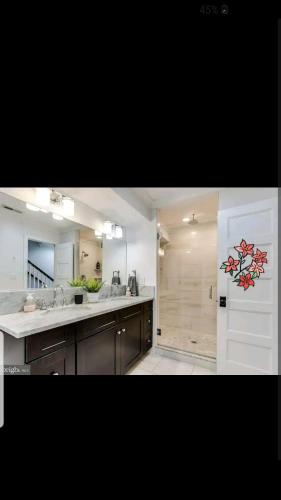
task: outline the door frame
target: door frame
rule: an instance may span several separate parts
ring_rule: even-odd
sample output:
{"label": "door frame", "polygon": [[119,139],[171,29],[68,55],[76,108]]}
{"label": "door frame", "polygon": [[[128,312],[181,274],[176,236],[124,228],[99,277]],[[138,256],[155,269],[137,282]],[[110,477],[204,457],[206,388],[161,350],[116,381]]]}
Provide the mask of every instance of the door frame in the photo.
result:
{"label": "door frame", "polygon": [[[28,259],[28,241],[31,240],[37,242],[45,243],[54,245],[55,248],[56,244],[58,243],[51,240],[49,240],[31,236],[33,235],[25,234],[24,237],[24,257],[23,274],[24,284],[23,288],[30,290],[27,286],[27,279]],[[54,274],[55,272],[55,267],[54,269]]]}
{"label": "door frame", "polygon": [[[159,344],[158,339],[157,330],[160,326],[160,295],[159,291],[160,285],[160,257],[159,253],[160,243],[160,238],[158,239],[159,228],[157,224],[158,222],[158,210],[156,216],[156,224],[157,232],[156,236],[157,240],[156,249],[156,256],[157,262],[156,271],[157,269],[156,278],[156,283],[157,283],[154,302],[155,306],[154,323],[157,327],[153,329],[153,344],[156,348],[165,349],[170,352],[174,352],[178,356],[185,356],[189,361],[198,360],[198,365],[208,366],[208,363],[214,363],[216,368],[216,374],[218,374],[217,352],[218,342],[218,316],[219,310],[217,306],[216,311],[216,358],[209,358],[199,354],[186,351],[183,351],[179,349],[167,348]],[[217,220],[218,222],[218,217],[220,197],[220,187],[212,192],[217,193],[218,198],[217,213]],[[216,290],[217,296],[216,300],[218,300],[218,273],[216,273]],[[218,243],[217,246],[217,261],[219,256],[218,247]],[[217,225],[217,244],[218,242],[218,223]],[[202,195],[198,195],[198,197],[202,198]],[[206,193],[207,196],[209,193]]]}

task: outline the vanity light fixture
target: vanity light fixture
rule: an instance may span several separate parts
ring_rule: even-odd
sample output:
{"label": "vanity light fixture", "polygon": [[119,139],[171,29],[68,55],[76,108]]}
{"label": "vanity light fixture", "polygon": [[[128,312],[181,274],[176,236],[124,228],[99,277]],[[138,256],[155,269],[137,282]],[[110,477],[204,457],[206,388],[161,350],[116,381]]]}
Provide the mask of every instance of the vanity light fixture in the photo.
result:
{"label": "vanity light fixture", "polygon": [[55,213],[53,213],[52,216],[54,220],[61,221],[63,220],[63,217],[62,216]]}
{"label": "vanity light fixture", "polygon": [[62,199],[62,206],[65,216],[70,216],[70,217],[74,216],[74,200],[69,197],[65,196],[63,196]]}
{"label": "vanity light fixture", "polygon": [[115,225],[114,237],[118,239],[121,239],[123,236],[123,230],[121,226],[117,225]]}
{"label": "vanity light fixture", "polygon": [[44,208],[48,208],[50,204],[50,195],[51,193],[49,188],[36,188],[36,201],[38,204],[40,206]]}
{"label": "vanity light fixture", "polygon": [[56,206],[56,207],[60,209],[67,218],[67,216],[71,217],[74,216],[74,200],[68,196],[61,194],[53,189],[50,193],[50,205]]}
{"label": "vanity light fixture", "polygon": [[187,218],[183,218],[182,221],[183,222],[189,222],[190,220],[190,218],[186,217]]}
{"label": "vanity light fixture", "polygon": [[39,210],[40,212],[40,208],[37,207],[31,204],[27,203],[26,204],[26,208],[32,211],[38,212]]}
{"label": "vanity light fixture", "polygon": [[110,235],[111,237],[107,239],[112,239],[112,227],[112,222],[110,221],[105,221],[103,225],[103,233],[107,235]]}

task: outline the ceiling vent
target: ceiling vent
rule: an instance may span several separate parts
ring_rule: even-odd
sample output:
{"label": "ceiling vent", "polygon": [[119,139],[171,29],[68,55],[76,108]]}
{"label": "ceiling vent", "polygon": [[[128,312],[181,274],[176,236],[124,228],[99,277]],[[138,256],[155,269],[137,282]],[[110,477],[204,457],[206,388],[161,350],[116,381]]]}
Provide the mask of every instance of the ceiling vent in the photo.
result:
{"label": "ceiling vent", "polygon": [[17,209],[12,208],[12,207],[6,205],[2,205],[3,208],[7,210],[15,212],[19,214],[23,214],[23,212]]}

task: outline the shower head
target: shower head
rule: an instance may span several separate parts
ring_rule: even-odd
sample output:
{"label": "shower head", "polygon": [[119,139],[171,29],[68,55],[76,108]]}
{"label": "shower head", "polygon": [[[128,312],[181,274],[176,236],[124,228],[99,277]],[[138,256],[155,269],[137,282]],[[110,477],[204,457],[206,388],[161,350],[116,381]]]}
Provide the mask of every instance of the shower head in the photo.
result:
{"label": "shower head", "polygon": [[188,222],[188,224],[193,225],[198,224],[198,222],[195,218],[195,214],[193,212],[192,220]]}

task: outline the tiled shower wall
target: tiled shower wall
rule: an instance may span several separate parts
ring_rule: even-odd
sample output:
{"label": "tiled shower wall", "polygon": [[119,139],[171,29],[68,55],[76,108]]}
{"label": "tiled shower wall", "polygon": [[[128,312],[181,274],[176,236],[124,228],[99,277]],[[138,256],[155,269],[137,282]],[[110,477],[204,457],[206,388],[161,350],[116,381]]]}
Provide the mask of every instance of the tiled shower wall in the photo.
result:
{"label": "tiled shower wall", "polygon": [[[158,344],[211,357],[216,357],[216,307],[217,253],[217,224],[214,222],[181,227],[169,231],[171,241],[165,248],[165,255],[160,260],[160,327],[163,333],[158,339]],[[211,285],[212,287],[212,299],[209,298]]]}

